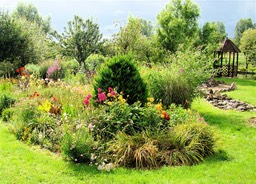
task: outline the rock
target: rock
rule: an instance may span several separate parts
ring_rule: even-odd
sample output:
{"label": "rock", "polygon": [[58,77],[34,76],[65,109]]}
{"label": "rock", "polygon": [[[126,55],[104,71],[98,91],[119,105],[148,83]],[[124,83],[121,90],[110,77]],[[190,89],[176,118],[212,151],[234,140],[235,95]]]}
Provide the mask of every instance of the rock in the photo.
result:
{"label": "rock", "polygon": [[236,109],[240,111],[245,111],[246,109],[246,107],[242,105],[241,105],[236,108]]}
{"label": "rock", "polygon": [[249,104],[247,105],[247,109],[251,109],[250,110],[255,108],[253,105]]}
{"label": "rock", "polygon": [[233,82],[233,84],[232,82],[228,90],[231,91],[236,89],[236,83]]}

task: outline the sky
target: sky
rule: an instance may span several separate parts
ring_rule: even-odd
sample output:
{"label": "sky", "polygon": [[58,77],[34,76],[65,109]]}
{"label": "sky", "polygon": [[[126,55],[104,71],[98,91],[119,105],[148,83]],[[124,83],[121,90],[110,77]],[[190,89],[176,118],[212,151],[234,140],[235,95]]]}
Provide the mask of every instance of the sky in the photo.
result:
{"label": "sky", "polygon": [[[72,20],[75,14],[81,17],[85,20],[91,17],[100,27],[101,33],[103,33],[104,37],[109,37],[114,33],[118,31],[120,26],[124,26],[128,16],[140,17],[151,22],[156,23],[157,19],[156,18],[159,13],[164,9],[169,0],[0,0],[0,9],[9,11],[9,12],[13,11],[19,2],[31,3],[36,6],[41,16],[45,17],[50,16],[51,18],[51,26],[59,32],[62,32],[67,25],[67,22]],[[214,21],[220,21],[224,23],[228,37],[232,38],[234,35],[234,30],[237,22],[242,18],[251,18],[255,24],[256,22],[256,0],[194,0],[194,3],[198,4],[200,11],[199,25],[202,27],[205,22]]]}

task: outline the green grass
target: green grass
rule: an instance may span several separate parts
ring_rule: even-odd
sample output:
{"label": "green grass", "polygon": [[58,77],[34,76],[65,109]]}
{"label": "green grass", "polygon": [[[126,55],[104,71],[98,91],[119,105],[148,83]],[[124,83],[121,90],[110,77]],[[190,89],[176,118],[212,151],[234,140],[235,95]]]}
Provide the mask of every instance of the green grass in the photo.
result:
{"label": "green grass", "polygon": [[226,93],[229,96],[235,99],[238,99],[248,103],[256,106],[256,80],[247,80],[235,78],[221,78],[217,80],[221,80],[227,83],[228,84],[232,84],[230,83],[235,82],[237,85],[237,90],[236,90]]}
{"label": "green grass", "polygon": [[[256,128],[252,128],[247,122],[249,118],[256,115],[256,113],[250,112],[225,111],[215,108],[203,99],[197,99],[192,103],[192,108],[197,110],[216,131],[218,136],[217,153],[212,156],[207,158],[204,162],[194,166],[170,167],[165,167],[158,170],[145,171],[131,170],[120,168],[110,172],[99,172],[96,168],[83,165],[69,163],[62,160],[61,156],[56,155],[46,151],[25,144],[16,140],[14,135],[9,132],[5,124],[0,123],[0,183],[93,183],[171,183],[194,183],[198,184],[213,183],[233,183],[237,184],[241,183],[255,183],[256,179]],[[241,81],[237,82],[238,88],[245,87],[244,89],[251,88],[256,84],[252,81]],[[248,98],[251,93],[247,96],[243,94],[242,98]]]}

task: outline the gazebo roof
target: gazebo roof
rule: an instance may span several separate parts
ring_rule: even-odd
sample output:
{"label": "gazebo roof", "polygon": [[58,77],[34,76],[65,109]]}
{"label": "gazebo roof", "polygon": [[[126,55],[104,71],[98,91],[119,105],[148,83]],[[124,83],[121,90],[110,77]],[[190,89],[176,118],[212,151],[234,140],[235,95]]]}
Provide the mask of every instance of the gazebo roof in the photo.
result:
{"label": "gazebo roof", "polygon": [[237,53],[241,52],[240,50],[230,39],[226,38],[219,49],[216,51],[221,52],[232,52]]}

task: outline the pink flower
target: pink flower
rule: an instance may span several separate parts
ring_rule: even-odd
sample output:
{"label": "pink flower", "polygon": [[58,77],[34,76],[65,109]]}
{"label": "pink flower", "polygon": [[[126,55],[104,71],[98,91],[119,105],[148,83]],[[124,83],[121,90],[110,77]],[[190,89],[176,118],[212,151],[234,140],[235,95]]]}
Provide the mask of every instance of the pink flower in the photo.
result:
{"label": "pink flower", "polygon": [[102,102],[106,100],[106,97],[105,93],[100,93],[99,95],[98,93],[98,98],[100,102]]}
{"label": "pink flower", "polygon": [[89,99],[93,96],[90,94],[89,93],[86,97],[87,100],[91,100]]}
{"label": "pink flower", "polygon": [[84,105],[87,106],[88,106],[90,101],[87,99],[86,98],[83,102]]}
{"label": "pink flower", "polygon": [[111,96],[116,96],[117,95],[115,91],[112,91],[110,92]]}
{"label": "pink flower", "polygon": [[101,93],[102,91],[102,89],[100,88],[98,88],[98,93]]}
{"label": "pink flower", "polygon": [[108,88],[109,93],[113,92],[113,88],[111,87]]}

